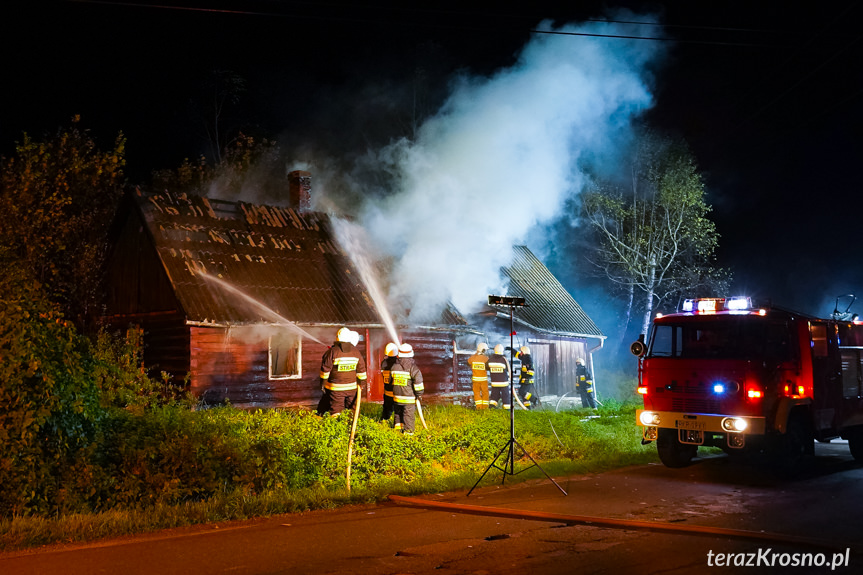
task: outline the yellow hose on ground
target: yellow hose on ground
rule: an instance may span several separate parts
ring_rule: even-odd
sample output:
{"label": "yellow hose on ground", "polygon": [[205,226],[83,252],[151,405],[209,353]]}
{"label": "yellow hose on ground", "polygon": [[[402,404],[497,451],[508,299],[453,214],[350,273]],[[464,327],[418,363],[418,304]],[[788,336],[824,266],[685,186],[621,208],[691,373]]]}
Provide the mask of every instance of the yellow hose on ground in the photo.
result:
{"label": "yellow hose on ground", "polygon": [[362,388],[358,384],[357,391],[356,404],[352,426],[349,439],[349,444],[347,462],[346,478],[347,490],[351,491],[351,471],[352,449],[360,411],[361,395]]}

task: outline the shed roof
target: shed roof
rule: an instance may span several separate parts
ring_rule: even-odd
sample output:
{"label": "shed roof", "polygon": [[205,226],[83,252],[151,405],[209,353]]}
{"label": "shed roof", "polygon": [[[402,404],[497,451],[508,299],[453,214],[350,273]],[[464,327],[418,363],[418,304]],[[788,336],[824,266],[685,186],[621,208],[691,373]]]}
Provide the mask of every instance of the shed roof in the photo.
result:
{"label": "shed roof", "polygon": [[[301,212],[293,208],[219,200],[193,195],[164,193],[152,194],[138,190],[134,198],[187,319],[192,322],[233,324],[287,321],[304,325],[345,325],[381,326],[381,320],[357,270],[351,260],[334,239],[327,213]],[[449,309],[440,322],[446,325],[466,325],[466,320]]]}
{"label": "shed roof", "polygon": [[526,246],[513,246],[513,262],[508,266],[501,268],[502,274],[509,279],[508,296],[525,298],[527,305],[523,307],[513,308],[513,320],[541,332],[557,335],[598,338],[604,339],[606,337],[548,269]]}

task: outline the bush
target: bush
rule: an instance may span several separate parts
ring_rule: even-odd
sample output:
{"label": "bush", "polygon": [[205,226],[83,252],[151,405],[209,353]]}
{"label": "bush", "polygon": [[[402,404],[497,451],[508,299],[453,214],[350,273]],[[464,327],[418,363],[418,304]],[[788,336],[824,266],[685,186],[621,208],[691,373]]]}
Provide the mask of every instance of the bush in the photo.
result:
{"label": "bush", "polygon": [[88,498],[90,471],[87,466],[100,415],[97,389],[90,374],[89,345],[47,300],[36,282],[17,266],[6,264],[0,277],[0,348],[0,513],[5,516],[14,515],[61,513],[80,504],[80,498]]}
{"label": "bush", "polygon": [[[61,514],[101,508],[118,498],[110,493],[116,484],[110,466],[106,468],[106,446],[126,425],[116,409],[133,407],[143,409],[165,402],[162,386],[147,377],[142,365],[140,330],[130,328],[125,337],[101,333],[94,344],[79,334],[50,301],[24,267],[13,262],[0,251],[0,332],[0,471],[0,516]],[[135,443],[134,433],[123,438]]]}

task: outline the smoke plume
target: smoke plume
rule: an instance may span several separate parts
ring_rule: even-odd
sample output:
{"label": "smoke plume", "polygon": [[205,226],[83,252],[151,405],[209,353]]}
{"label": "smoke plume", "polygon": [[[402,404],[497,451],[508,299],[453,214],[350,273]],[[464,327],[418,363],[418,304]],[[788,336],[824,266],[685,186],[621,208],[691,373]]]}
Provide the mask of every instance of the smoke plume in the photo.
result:
{"label": "smoke plume", "polygon": [[[555,28],[546,21],[519,54],[515,65],[485,77],[458,76],[443,107],[420,127],[415,138],[396,141],[376,152],[370,152],[355,166],[359,172],[373,164],[386,173],[390,188],[381,194],[359,178],[353,183],[366,186],[365,204],[358,217],[376,243],[376,248],[392,257],[395,263],[389,294],[397,309],[409,309],[413,320],[431,319],[448,300],[464,313],[476,310],[490,293],[506,293],[498,270],[512,259],[511,246],[525,242],[530,232],[560,216],[566,200],[579,192],[586,181],[582,165],[610,155],[627,134],[632,120],[652,105],[648,68],[657,62],[660,47],[649,41],[576,34],[624,35],[613,24],[599,23]],[[628,26],[625,35],[634,36],[639,32]]]}

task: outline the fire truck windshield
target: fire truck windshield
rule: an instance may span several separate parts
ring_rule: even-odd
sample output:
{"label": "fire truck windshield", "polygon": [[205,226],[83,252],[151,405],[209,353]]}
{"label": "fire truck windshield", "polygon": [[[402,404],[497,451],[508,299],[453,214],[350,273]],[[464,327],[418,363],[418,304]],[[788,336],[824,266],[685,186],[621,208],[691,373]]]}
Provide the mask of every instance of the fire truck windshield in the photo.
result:
{"label": "fire truck windshield", "polygon": [[753,316],[730,316],[726,317],[713,317],[708,321],[682,321],[678,323],[659,323],[654,325],[647,357],[670,357],[703,359],[707,358],[726,359],[747,359],[767,357],[775,358],[781,361],[792,359],[793,352],[789,330],[784,323],[768,323]]}

